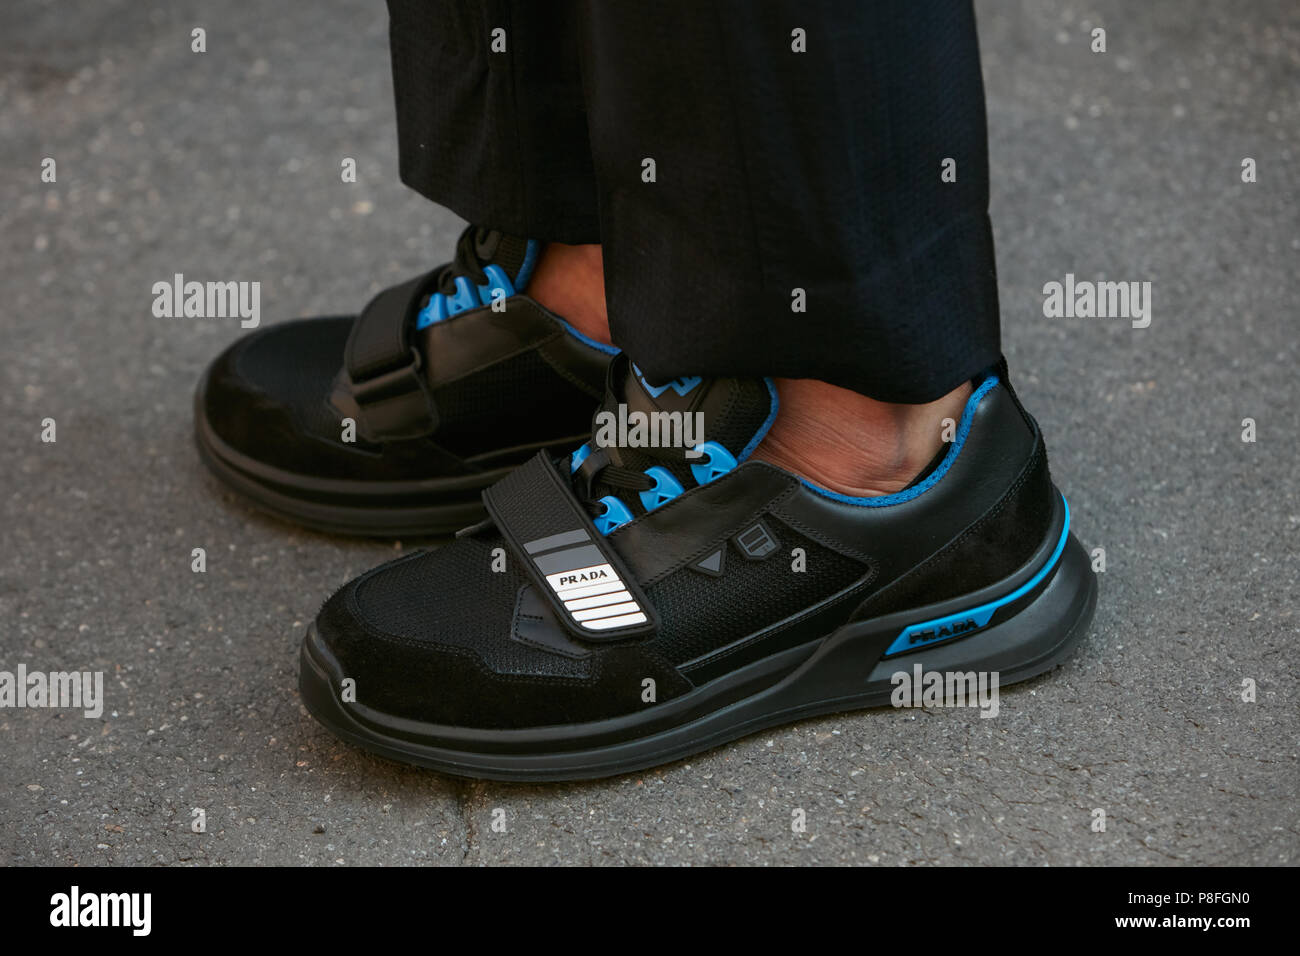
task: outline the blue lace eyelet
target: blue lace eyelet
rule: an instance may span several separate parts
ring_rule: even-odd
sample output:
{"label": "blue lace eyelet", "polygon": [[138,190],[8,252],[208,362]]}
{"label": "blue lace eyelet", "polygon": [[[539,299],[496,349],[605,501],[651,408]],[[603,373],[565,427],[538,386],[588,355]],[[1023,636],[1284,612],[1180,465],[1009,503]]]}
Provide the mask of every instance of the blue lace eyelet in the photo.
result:
{"label": "blue lace eyelet", "polygon": [[707,441],[696,446],[696,450],[704,452],[707,456],[706,460],[691,465],[692,474],[698,484],[704,485],[736,468],[737,464],[735,459],[727,449],[716,441]]}
{"label": "blue lace eyelet", "polygon": [[487,285],[478,287],[478,293],[481,304],[491,306],[494,294],[498,290],[504,293],[505,298],[515,294],[515,288],[502,268],[495,264],[488,264],[483,270],[489,281]]}
{"label": "blue lace eyelet", "polygon": [[466,276],[457,276],[454,281],[456,289],[456,294],[448,299],[446,307],[448,316],[476,307],[480,304],[476,288]]}
{"label": "blue lace eyelet", "polygon": [[598,501],[605,506],[605,511],[600,515],[594,518],[594,523],[599,533],[606,536],[622,525],[633,520],[633,516],[625,504],[615,496],[604,496]]}
{"label": "blue lace eyelet", "polygon": [[592,450],[589,443],[585,443],[580,446],[571,454],[570,465],[570,470],[571,474],[575,473],[591,453]]}
{"label": "blue lace eyelet", "polygon": [[653,479],[655,483],[653,487],[639,493],[642,505],[648,513],[663,504],[682,494],[684,490],[681,485],[671,473],[661,466],[654,466],[645,470],[645,474]]}

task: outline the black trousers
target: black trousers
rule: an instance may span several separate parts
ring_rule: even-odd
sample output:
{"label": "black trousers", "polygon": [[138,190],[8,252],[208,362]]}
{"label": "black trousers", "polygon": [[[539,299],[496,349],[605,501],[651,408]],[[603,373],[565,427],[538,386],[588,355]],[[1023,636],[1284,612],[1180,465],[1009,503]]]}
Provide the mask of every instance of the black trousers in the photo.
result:
{"label": "black trousers", "polygon": [[546,241],[602,244],[612,336],[653,380],[684,375],[763,375],[824,380],[888,402],[932,401],[997,361],[1000,353],[994,258],[989,220],[986,126],[974,17],[969,0],[568,0],[388,0],[402,181],[475,224]]}

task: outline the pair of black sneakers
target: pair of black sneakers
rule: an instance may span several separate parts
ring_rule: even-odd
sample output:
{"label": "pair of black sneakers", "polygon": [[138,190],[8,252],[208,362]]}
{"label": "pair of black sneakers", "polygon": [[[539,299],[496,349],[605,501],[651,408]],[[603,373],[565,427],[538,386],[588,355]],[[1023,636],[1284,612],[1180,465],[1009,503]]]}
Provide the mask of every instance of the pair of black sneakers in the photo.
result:
{"label": "pair of black sneakers", "polygon": [[347,584],[326,602],[302,643],[300,689],[309,711],[339,737],[382,755],[469,777],[545,781],[604,776],[657,765],[802,716],[897,703],[901,678],[933,675],[950,689],[994,674],[999,687],[1040,674],[1062,661],[1088,628],[1098,590],[1086,554],[1070,532],[1069,509],[1050,479],[1043,438],[998,366],[977,381],[946,454],[905,491],[883,497],[848,499],[751,457],[776,416],[776,391],[769,380],[688,378],[653,384],[618,350],[588,339],[525,294],[539,244],[471,227],[460,237],[454,262],[378,295],[358,317],[316,318],[267,327],[235,343],[207,371],[196,397],[197,445],[213,472],[267,511],[330,532],[402,536],[457,532],[452,543],[390,561]]}

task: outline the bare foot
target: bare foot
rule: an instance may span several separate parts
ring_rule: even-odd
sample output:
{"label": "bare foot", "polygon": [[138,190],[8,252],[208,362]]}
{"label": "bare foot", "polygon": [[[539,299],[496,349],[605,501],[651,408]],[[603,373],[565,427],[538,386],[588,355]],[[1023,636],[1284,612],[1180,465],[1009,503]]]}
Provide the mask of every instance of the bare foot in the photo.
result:
{"label": "bare foot", "polygon": [[756,451],[754,456],[803,477],[817,485],[848,496],[865,497],[892,494],[904,488],[932,461],[944,443],[946,419],[959,422],[972,386],[968,381],[938,400],[924,405],[893,404],[876,401],[853,391],[810,379],[777,379],[780,408],[773,426]]}
{"label": "bare foot", "polygon": [[546,245],[525,291],[544,307],[563,318],[585,335],[602,343],[611,344],[605,296],[602,248],[599,244],[569,245],[551,242]]}

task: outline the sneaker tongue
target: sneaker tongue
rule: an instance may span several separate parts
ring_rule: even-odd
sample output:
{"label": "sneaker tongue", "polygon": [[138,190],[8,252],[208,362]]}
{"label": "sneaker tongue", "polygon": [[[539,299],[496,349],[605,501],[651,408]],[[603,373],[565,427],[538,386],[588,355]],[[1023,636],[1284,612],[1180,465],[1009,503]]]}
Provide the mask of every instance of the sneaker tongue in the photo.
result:
{"label": "sneaker tongue", "polygon": [[[606,397],[593,422],[593,436],[589,444],[593,452],[603,452],[611,464],[640,472],[655,466],[666,469],[686,491],[724,472],[718,470],[730,458],[738,465],[750,455],[769,428],[776,411],[776,392],[769,380],[758,378],[706,378],[691,375],[660,384],[648,378],[622,354],[612,365]],[[598,474],[592,488],[594,498],[614,494],[640,514],[646,510],[638,493],[606,482]],[[687,440],[701,454],[688,456]],[[724,455],[711,451],[712,442],[726,450]]]}
{"label": "sneaker tongue", "polygon": [[537,250],[536,242],[499,232],[480,228],[475,231],[475,252],[482,262],[495,264],[501,267],[509,278],[516,292],[522,291],[530,277]]}
{"label": "sneaker tongue", "polygon": [[529,280],[541,249],[541,242],[507,235],[497,231],[472,226],[465,229],[458,240],[453,260],[440,269],[431,289],[420,304],[415,328],[422,329],[467,310],[491,304],[498,295],[510,296],[523,291]]}

